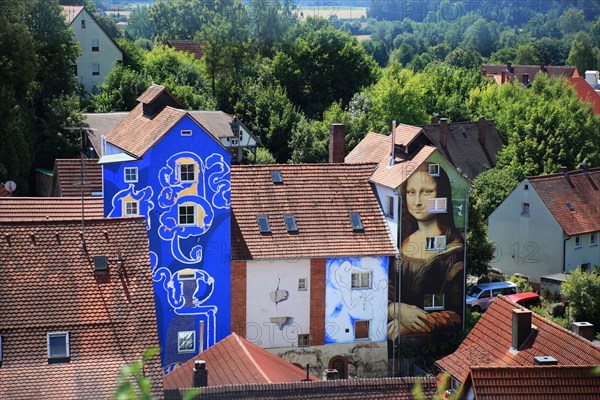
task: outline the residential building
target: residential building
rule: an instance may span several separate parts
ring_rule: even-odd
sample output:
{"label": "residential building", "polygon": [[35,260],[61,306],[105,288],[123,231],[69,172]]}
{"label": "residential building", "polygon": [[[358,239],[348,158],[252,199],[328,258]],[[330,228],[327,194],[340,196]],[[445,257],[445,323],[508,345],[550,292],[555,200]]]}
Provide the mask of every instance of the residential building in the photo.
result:
{"label": "residential building", "polygon": [[596,366],[575,366],[556,365],[552,366],[521,366],[499,367],[471,367],[463,389],[461,399],[474,400],[502,400],[508,398],[516,400],[525,400],[533,398],[540,400],[557,400],[561,399],[596,400],[600,391],[600,376],[592,372]]}
{"label": "residential building", "polygon": [[[400,251],[400,259],[398,265],[390,269],[389,283],[388,332],[391,349],[399,345],[416,347],[431,343],[439,343],[462,328],[465,302],[465,245],[468,181],[437,148],[430,145],[431,139],[421,127],[400,124],[392,128],[392,134],[388,136],[370,132],[346,157],[346,162],[377,162],[377,167],[369,179],[385,216],[385,220]],[[403,372],[410,375],[410,371]]]}
{"label": "residential building", "polygon": [[102,170],[98,163],[98,158],[76,158],[72,159],[56,159],[52,179],[49,196],[56,197],[72,197],[83,196],[87,197],[91,196],[98,197],[102,197]]}
{"label": "residential building", "polygon": [[[232,334],[178,367],[163,377],[165,398],[175,397],[173,391],[189,388],[196,386],[209,387],[228,385],[265,384],[283,382],[297,382],[307,379],[307,374],[303,369],[284,360],[264,349],[248,341],[234,333]],[[309,375],[307,380],[319,380],[315,376]]]}
{"label": "residential building", "polygon": [[230,177],[230,154],[220,141],[186,111],[177,108],[178,102],[161,86],[153,85],[139,97],[139,104],[102,139],[100,163],[103,169],[104,217],[143,216],[146,220],[163,367],[167,371],[191,358],[230,334]]}
{"label": "residential building", "polygon": [[500,295],[483,315],[455,352],[437,361],[440,371],[450,373],[455,390],[466,381],[472,367],[532,367],[536,365],[580,366],[600,365],[600,347],[517,304],[508,300]]}
{"label": "residential building", "polygon": [[68,26],[73,30],[74,36],[73,40],[79,43],[81,53],[78,57],[74,66],[76,75],[79,83],[83,86],[86,91],[93,92],[97,86],[103,83],[110,70],[118,63],[122,62],[123,58],[122,52],[113,40],[107,34],[98,23],[92,13],[81,6],[62,6],[63,12]]}
{"label": "residential building", "polygon": [[[83,222],[64,208],[65,214],[61,220],[30,221],[28,213],[21,213],[21,218],[8,222],[4,219],[5,209],[0,203],[0,269],[0,316],[0,399],[107,399],[112,397],[117,387],[120,368],[141,359],[145,351],[159,345],[155,310],[147,305],[154,301],[147,237],[144,220],[140,218],[114,219],[87,219]],[[151,380],[153,395],[161,395],[161,370],[159,357],[154,357],[144,366],[144,375]],[[55,203],[52,210],[60,211]]]}
{"label": "residential building", "polygon": [[204,54],[201,44],[193,40],[168,40],[167,45],[177,51],[189,53],[193,55],[196,60],[200,60]]}
{"label": "residential building", "polygon": [[582,77],[570,78],[568,80],[569,84],[573,87],[578,96],[582,102],[590,104],[593,108],[596,115],[600,114],[600,94],[597,92],[589,81],[597,83],[593,86],[597,86],[598,78],[598,71],[586,71],[586,78]]}
{"label": "residential building", "polygon": [[541,64],[542,65],[514,65],[510,62],[505,64],[482,64],[481,69],[482,75],[493,78],[497,84],[501,85],[507,82],[519,82],[524,86],[530,86],[538,73],[544,73],[551,77],[575,78],[580,76],[576,67],[572,66],[553,66]]}
{"label": "residential building", "polygon": [[388,271],[397,252],[369,181],[376,164],[285,164],[281,165],[244,165],[232,167],[231,179],[232,241],[232,262],[231,313],[232,331],[292,363],[309,366],[312,373],[319,376],[327,368],[339,370],[341,377],[365,377],[386,375],[388,370],[387,339]]}
{"label": "residential building", "polygon": [[491,265],[498,268],[508,275],[519,273],[528,277],[530,281],[539,284],[544,276],[570,271],[578,267],[589,271],[594,266],[600,264],[600,211],[596,208],[600,201],[600,168],[588,168],[584,163],[579,171],[567,171],[565,167],[560,173],[525,178],[517,187],[489,216],[489,239],[496,244],[496,255]]}

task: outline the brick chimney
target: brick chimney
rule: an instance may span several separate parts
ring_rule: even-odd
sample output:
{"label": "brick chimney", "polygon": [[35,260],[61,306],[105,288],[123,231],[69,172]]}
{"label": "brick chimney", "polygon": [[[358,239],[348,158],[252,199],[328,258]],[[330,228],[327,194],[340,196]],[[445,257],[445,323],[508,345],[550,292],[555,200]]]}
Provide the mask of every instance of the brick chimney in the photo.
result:
{"label": "brick chimney", "polygon": [[514,309],[512,311],[512,348],[517,350],[521,347],[531,331],[532,312],[530,310]]}
{"label": "brick chimney", "polygon": [[486,127],[487,123],[484,117],[482,116],[481,116],[478,121],[478,140],[481,145],[485,145],[486,135]]}
{"label": "brick chimney", "polygon": [[572,332],[590,341],[594,341],[594,325],[588,322],[573,322],[572,327]]}
{"label": "brick chimney", "polygon": [[449,128],[448,119],[446,118],[441,118],[440,121],[440,142],[443,147],[447,147],[448,141]]}
{"label": "brick chimney", "polygon": [[345,126],[342,124],[330,124],[329,147],[329,163],[343,163],[345,158]]}
{"label": "brick chimney", "polygon": [[206,364],[204,360],[197,360],[194,364],[193,383],[193,387],[204,387],[208,386],[208,372],[206,368]]}
{"label": "brick chimney", "polygon": [[332,380],[336,380],[340,379],[340,375],[338,370],[336,369],[325,369],[323,372],[323,380],[325,381]]}
{"label": "brick chimney", "polygon": [[522,76],[522,84],[526,86],[529,84],[529,74],[525,73]]}
{"label": "brick chimney", "polygon": [[501,84],[504,84],[507,80],[507,75],[505,70],[504,70],[502,71],[501,72]]}
{"label": "brick chimney", "polygon": [[487,69],[483,68],[481,69],[482,75],[482,76],[486,77],[487,75]]}
{"label": "brick chimney", "polygon": [[511,63],[509,61],[506,65],[506,69],[509,73],[513,73],[514,71],[514,70]]}

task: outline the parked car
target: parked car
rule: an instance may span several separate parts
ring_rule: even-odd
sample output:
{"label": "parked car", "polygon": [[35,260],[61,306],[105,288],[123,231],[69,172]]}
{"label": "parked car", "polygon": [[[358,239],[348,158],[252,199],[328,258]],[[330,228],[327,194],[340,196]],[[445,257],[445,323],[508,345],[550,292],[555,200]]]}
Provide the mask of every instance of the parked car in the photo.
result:
{"label": "parked car", "polygon": [[470,306],[472,311],[479,312],[488,308],[493,300],[499,295],[510,295],[519,293],[519,289],[516,283],[506,281],[501,282],[497,282],[478,284],[469,288],[468,289],[466,295],[466,302],[468,306]]}
{"label": "parked car", "polygon": [[531,292],[522,292],[520,293],[514,294],[506,296],[506,298],[529,309],[532,307],[540,307],[540,297],[538,294]]}

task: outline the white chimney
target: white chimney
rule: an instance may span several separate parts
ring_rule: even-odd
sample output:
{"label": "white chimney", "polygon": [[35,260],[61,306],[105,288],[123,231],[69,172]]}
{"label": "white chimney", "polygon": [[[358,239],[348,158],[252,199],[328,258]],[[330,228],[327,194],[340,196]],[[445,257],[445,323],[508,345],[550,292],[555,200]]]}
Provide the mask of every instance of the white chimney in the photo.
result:
{"label": "white chimney", "polygon": [[592,86],[596,90],[595,85],[597,85],[599,81],[599,71],[595,71],[589,70],[585,72],[585,79],[590,86]]}

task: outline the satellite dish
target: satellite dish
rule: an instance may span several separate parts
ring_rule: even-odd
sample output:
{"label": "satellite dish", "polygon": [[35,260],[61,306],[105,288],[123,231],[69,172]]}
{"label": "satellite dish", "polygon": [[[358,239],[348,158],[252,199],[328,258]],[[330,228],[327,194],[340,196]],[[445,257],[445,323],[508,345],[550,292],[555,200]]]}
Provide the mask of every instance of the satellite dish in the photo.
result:
{"label": "satellite dish", "polygon": [[4,185],[5,189],[10,193],[12,194],[16,189],[16,183],[13,181],[7,181]]}

